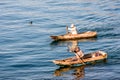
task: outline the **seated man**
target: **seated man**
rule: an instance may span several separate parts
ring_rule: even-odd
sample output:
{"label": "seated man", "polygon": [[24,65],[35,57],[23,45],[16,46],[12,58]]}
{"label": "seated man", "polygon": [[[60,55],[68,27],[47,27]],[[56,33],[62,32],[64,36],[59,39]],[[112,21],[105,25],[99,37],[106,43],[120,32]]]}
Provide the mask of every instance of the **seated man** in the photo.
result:
{"label": "seated man", "polygon": [[73,51],[75,54],[78,60],[82,62],[83,65],[84,63],[84,62],[82,58],[83,58],[84,54],[81,49],[77,46],[76,47],[74,51]]}
{"label": "seated man", "polygon": [[81,49],[77,46],[76,47],[74,51],[75,54],[77,58],[81,58],[85,55],[84,54]]}
{"label": "seated man", "polygon": [[70,27],[72,27],[67,29],[71,31],[69,32],[72,34],[77,34],[77,29],[75,25],[73,24],[72,23]]}

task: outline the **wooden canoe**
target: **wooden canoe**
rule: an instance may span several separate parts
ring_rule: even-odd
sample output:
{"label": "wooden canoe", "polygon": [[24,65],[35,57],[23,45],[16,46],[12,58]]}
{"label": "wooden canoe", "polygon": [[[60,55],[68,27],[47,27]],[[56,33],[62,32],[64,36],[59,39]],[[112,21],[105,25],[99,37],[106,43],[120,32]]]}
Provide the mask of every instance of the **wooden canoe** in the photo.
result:
{"label": "wooden canoe", "polygon": [[95,31],[89,31],[85,32],[76,34],[70,34],[70,33],[63,35],[54,36],[50,36],[52,39],[57,40],[67,40],[80,39],[84,39],[93,38],[97,36],[97,32]]}
{"label": "wooden canoe", "polygon": [[[106,53],[102,51],[95,51],[97,52],[88,53],[90,54],[85,54],[83,57],[83,62],[86,63],[94,61],[103,60],[107,58],[107,53]],[[53,63],[60,66],[70,66],[78,64],[81,64],[82,66],[82,62],[80,61],[74,56],[74,57],[69,58],[61,60],[53,60]]]}

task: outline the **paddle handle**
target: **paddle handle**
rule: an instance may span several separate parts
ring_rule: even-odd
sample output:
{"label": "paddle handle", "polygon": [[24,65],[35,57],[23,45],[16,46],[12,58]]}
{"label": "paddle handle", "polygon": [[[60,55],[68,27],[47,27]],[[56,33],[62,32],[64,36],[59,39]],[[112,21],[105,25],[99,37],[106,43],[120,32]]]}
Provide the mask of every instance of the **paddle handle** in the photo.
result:
{"label": "paddle handle", "polygon": [[69,33],[68,30],[68,26],[66,26],[66,33],[68,34]]}

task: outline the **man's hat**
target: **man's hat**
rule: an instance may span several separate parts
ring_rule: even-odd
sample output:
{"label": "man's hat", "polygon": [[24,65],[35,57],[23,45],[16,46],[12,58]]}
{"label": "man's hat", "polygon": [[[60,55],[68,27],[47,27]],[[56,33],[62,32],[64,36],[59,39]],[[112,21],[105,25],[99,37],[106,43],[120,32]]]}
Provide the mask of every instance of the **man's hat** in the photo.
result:
{"label": "man's hat", "polygon": [[71,26],[71,28],[75,26],[74,24],[71,24],[70,28]]}

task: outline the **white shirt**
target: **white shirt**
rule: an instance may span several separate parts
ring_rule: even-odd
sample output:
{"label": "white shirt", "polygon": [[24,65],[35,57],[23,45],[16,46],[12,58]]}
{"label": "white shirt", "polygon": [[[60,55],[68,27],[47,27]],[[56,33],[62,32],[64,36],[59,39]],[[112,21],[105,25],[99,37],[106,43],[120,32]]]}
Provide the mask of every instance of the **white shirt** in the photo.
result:
{"label": "white shirt", "polygon": [[77,34],[77,30],[76,27],[72,27],[67,29],[70,30],[71,33],[73,34]]}
{"label": "white shirt", "polygon": [[76,53],[78,54],[80,58],[84,56],[83,52],[81,50],[78,52]]}

